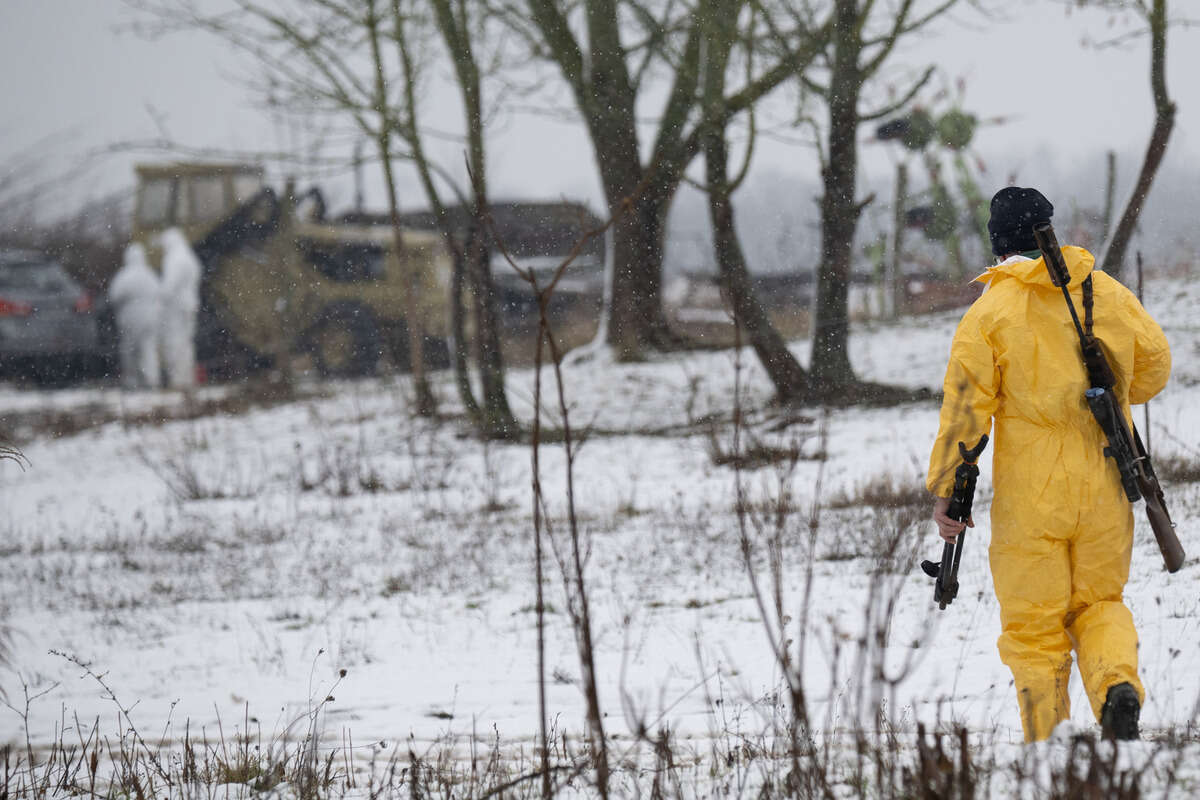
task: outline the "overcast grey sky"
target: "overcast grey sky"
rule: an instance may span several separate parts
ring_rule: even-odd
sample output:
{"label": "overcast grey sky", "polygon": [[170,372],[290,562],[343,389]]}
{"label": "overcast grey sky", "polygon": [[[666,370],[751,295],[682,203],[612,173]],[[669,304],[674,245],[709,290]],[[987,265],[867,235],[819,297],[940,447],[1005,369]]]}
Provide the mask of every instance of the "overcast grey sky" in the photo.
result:
{"label": "overcast grey sky", "polygon": [[[125,30],[135,15],[118,0],[0,0],[0,67],[3,71],[0,165],[50,136],[58,138],[36,151],[48,158],[50,168],[73,169],[83,154],[113,143],[154,137],[162,131],[192,145],[251,150],[286,148],[290,138],[238,81],[247,64],[233,57],[222,43],[203,34],[178,34],[150,42]],[[963,12],[900,55],[912,63],[939,62],[948,77],[966,79],[965,107],[984,116],[1003,115],[1009,122],[984,129],[976,140],[998,187],[1011,172],[1026,184],[1038,182],[1032,171],[1050,164],[1066,173],[1092,163],[1101,168],[1101,152],[1111,147],[1129,156],[1122,164],[1130,171],[1149,134],[1152,114],[1145,39],[1122,50],[1098,51],[1081,43],[1123,30],[1125,21],[1100,12],[1068,12],[1062,4],[1016,0],[1007,4],[1006,20],[984,21]],[[579,125],[525,113],[512,115],[491,142],[491,180],[495,196],[545,197],[565,194],[598,203],[599,191],[590,149]],[[1170,150],[1170,165],[1195,164],[1200,153],[1200,95],[1192,84],[1200,69],[1200,30],[1172,31],[1168,83],[1179,105],[1178,123]],[[132,162],[162,157],[125,153],[94,161],[75,183],[75,197],[94,196],[132,185]],[[816,176],[814,154],[794,144],[764,141],[754,165],[758,174]],[[864,146],[867,167],[882,176],[888,160],[881,146]],[[349,181],[331,181],[335,204],[349,201]],[[452,93],[442,114],[451,125],[457,111]],[[1176,0],[1173,7],[1194,5]]]}

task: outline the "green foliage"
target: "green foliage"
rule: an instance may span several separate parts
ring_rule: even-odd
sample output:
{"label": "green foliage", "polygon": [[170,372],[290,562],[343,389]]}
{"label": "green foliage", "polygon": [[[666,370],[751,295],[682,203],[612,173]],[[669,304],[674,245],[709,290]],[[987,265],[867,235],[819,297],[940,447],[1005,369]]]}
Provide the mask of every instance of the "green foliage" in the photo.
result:
{"label": "green foliage", "polygon": [[[966,157],[980,123],[979,117],[961,108],[961,96],[943,110],[930,111],[916,107],[905,115],[882,123],[877,130],[877,140],[896,141],[908,150],[920,153],[929,176],[929,187],[916,197],[906,197],[901,203],[907,226],[920,228],[925,238],[940,245],[945,249],[953,274],[964,276],[968,258],[973,259],[975,254],[963,252],[964,237],[978,242],[985,254],[991,249],[986,228],[990,206],[977,185]],[[947,156],[956,172],[952,181],[944,177]],[[919,197],[919,205],[909,205]]]}
{"label": "green foliage", "polygon": [[945,147],[954,151],[960,151],[966,148],[971,143],[979,121],[974,115],[955,108],[945,113],[937,121],[937,135],[940,143]]}
{"label": "green foliage", "polygon": [[908,149],[914,151],[920,151],[926,148],[934,138],[937,133],[937,127],[932,117],[927,111],[918,108],[913,110],[908,117],[908,127],[902,132],[901,143]]}
{"label": "green foliage", "polygon": [[925,235],[930,241],[945,242],[955,235],[959,225],[959,217],[958,208],[946,185],[940,181],[931,186],[933,217],[924,230]]}

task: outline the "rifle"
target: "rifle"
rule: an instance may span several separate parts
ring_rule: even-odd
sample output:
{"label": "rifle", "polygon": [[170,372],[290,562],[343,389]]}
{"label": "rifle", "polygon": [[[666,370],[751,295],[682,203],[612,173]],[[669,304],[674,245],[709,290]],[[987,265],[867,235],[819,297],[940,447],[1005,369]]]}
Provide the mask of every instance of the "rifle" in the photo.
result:
{"label": "rifle", "polygon": [[[988,436],[984,433],[974,448],[968,449],[961,440],[958,444],[962,462],[956,469],[954,484],[947,515],[954,520],[965,523],[970,519],[976,482],[979,472],[977,460],[989,441]],[[935,580],[934,601],[939,604],[939,609],[944,610],[956,597],[958,589],[957,575],[962,553],[966,528],[956,538],[955,543],[945,542],[941,562],[922,561],[921,566],[924,572]]]}
{"label": "rifle", "polygon": [[1069,293],[1070,275],[1050,222],[1034,225],[1034,235],[1053,284],[1062,291],[1079,338],[1082,355],[1090,386],[1084,393],[1088,406],[1107,439],[1104,455],[1113,458],[1119,471],[1122,486],[1130,503],[1144,498],[1147,516],[1163,557],[1166,570],[1172,574],[1182,567],[1185,555],[1166,507],[1163,493],[1149,456],[1135,427],[1125,419],[1114,390],[1116,380],[1100,340],[1091,333],[1090,291],[1085,287],[1086,332],[1080,322]]}
{"label": "rifle", "polygon": [[[1138,301],[1144,305],[1143,296],[1143,260],[1141,250],[1138,250],[1136,255],[1137,271],[1137,290],[1136,294]],[[1150,403],[1148,399],[1143,405],[1144,417],[1144,428],[1146,437],[1145,442],[1145,449],[1148,456],[1151,450]]]}

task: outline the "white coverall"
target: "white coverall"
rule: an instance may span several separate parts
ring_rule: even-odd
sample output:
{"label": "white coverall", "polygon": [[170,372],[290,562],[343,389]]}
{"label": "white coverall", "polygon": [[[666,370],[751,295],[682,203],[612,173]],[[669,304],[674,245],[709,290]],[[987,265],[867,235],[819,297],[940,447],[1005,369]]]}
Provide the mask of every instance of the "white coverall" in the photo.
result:
{"label": "white coverall", "polygon": [[161,384],[161,378],[158,343],[162,304],[161,282],[157,274],[148,265],[144,248],[137,242],[126,247],[123,265],[114,276],[109,285],[108,296],[113,307],[118,330],[121,383],[125,389],[158,388]]}
{"label": "white coverall", "polygon": [[163,313],[161,318],[159,342],[160,352],[167,375],[167,385],[172,388],[192,388],[195,384],[196,363],[195,342],[202,265],[181,230],[173,227],[160,234],[163,253],[162,285]]}

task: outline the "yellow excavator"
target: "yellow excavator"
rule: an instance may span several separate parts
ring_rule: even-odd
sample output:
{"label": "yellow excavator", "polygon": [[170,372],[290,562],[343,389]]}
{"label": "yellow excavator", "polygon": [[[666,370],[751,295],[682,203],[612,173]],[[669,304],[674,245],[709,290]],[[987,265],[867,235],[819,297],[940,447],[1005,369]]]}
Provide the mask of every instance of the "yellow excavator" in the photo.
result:
{"label": "yellow excavator", "polygon": [[[172,163],[137,165],[137,188],[132,238],[146,246],[152,265],[161,263],[157,234],[173,225],[182,229],[203,264],[200,313],[197,329],[197,358],[212,379],[227,378],[273,365],[300,355],[310,356],[317,371],[324,377],[352,377],[373,374],[385,358],[397,370],[409,369],[408,334],[413,326],[425,333],[425,358],[430,368],[443,368],[450,362],[445,329],[451,261],[440,235],[429,231],[404,230],[399,253],[391,226],[354,224],[326,219],[324,200],[316,187],[298,194],[291,182],[280,193],[265,184],[262,167],[244,164]],[[404,314],[408,267],[415,267],[420,278],[420,326],[410,325]]]}

